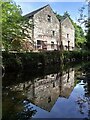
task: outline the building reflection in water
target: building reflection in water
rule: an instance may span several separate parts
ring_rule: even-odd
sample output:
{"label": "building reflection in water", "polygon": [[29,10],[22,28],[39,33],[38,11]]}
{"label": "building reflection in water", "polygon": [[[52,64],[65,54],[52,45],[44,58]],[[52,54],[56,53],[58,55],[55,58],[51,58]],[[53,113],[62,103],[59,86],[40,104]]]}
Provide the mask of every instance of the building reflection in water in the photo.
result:
{"label": "building reflection in water", "polygon": [[24,83],[19,83],[21,84],[14,86],[16,85],[14,85],[12,90],[17,91],[23,91],[23,95],[24,93],[26,97],[27,95],[27,100],[28,98],[31,102],[32,103],[41,108],[47,111],[51,111],[51,110],[55,103],[58,98],[59,97],[63,97],[68,98],[70,95],[74,87],[74,69],[71,68],[69,69],[65,72],[53,74],[47,75],[41,78],[37,78],[32,81],[34,82],[29,81]]}

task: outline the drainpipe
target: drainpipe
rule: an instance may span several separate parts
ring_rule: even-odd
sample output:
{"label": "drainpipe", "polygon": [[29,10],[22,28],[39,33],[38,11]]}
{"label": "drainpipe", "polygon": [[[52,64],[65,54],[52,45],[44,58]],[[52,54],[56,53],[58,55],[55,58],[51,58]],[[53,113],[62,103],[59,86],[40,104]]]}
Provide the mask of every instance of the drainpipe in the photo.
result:
{"label": "drainpipe", "polygon": [[69,50],[69,45],[70,41],[68,39],[68,52]]}
{"label": "drainpipe", "polygon": [[60,61],[61,59],[61,64],[63,64],[63,49],[62,36],[62,31],[61,24],[61,20],[60,23],[60,44],[59,42],[60,46],[59,44],[60,48],[59,46],[61,54]]}
{"label": "drainpipe", "polygon": [[61,47],[62,49],[61,45],[62,41],[62,36],[61,25],[61,20],[60,23],[60,30],[59,31],[60,37],[59,48],[61,52]]}
{"label": "drainpipe", "polygon": [[33,43],[32,47],[33,45],[33,50],[36,50],[36,46],[35,48],[36,44],[34,41],[34,16],[32,16],[32,39]]}

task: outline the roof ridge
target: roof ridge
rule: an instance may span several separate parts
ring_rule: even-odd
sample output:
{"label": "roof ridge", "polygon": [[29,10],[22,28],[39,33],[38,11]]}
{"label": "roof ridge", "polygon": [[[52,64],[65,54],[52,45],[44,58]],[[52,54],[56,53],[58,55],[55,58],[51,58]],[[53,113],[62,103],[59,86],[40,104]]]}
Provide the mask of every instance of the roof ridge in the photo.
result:
{"label": "roof ridge", "polygon": [[33,16],[35,14],[39,11],[48,6],[51,6],[48,4],[44,6],[33,11],[23,16],[28,17]]}
{"label": "roof ridge", "polygon": [[62,22],[67,18],[68,18],[70,17],[66,16],[63,15],[61,19],[61,23]]}

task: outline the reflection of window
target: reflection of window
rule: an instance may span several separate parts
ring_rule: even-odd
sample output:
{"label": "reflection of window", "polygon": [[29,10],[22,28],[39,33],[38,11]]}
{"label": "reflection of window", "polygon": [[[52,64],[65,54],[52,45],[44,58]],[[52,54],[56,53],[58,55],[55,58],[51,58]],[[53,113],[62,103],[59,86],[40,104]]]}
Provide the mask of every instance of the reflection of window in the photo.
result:
{"label": "reflection of window", "polygon": [[51,77],[54,77],[54,74],[52,74]]}
{"label": "reflection of window", "polygon": [[53,81],[53,89],[55,87],[55,83]]}
{"label": "reflection of window", "polygon": [[51,48],[54,49],[54,42],[51,42]]}
{"label": "reflection of window", "polygon": [[69,82],[69,77],[70,79],[69,73],[69,69],[68,71],[67,82]]}
{"label": "reflection of window", "polygon": [[51,17],[52,16],[48,15],[48,22],[51,22]]}
{"label": "reflection of window", "polygon": [[55,31],[52,31],[53,36],[55,36]]}
{"label": "reflection of window", "polygon": [[51,97],[52,96],[48,97],[48,103],[52,102],[51,101]]}

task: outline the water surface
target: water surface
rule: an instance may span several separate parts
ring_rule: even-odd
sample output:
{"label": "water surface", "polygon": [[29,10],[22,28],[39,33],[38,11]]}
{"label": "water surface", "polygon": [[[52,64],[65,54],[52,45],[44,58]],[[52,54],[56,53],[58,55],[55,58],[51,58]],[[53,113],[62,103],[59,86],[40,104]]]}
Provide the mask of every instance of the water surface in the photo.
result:
{"label": "water surface", "polygon": [[63,70],[57,66],[45,68],[44,70],[40,69],[38,71],[30,73],[9,73],[4,75],[3,80],[3,93],[2,98],[3,96],[2,109],[2,120],[28,120],[32,118],[75,118],[90,119],[90,69],[90,65],[89,63],[85,64],[84,63],[75,67],[71,66],[66,69]]}

